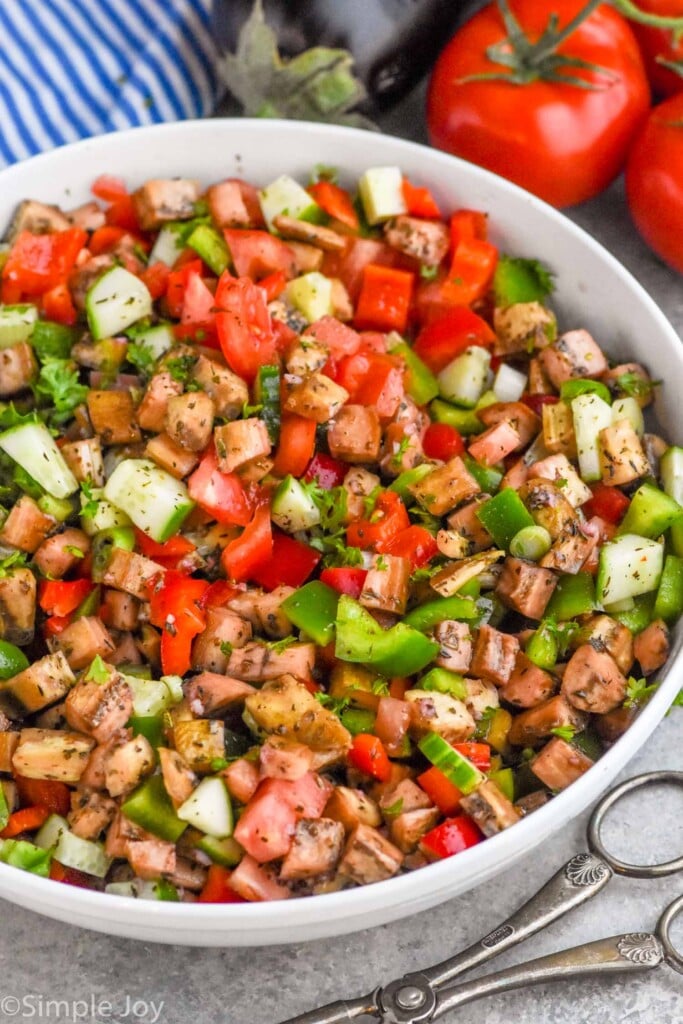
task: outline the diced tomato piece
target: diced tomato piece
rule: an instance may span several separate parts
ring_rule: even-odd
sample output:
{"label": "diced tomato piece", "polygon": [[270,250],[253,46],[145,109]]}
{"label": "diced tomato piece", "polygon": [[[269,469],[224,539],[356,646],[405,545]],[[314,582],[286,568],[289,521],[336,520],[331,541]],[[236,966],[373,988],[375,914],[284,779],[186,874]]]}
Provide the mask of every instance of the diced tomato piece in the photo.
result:
{"label": "diced tomato piece", "polygon": [[482,211],[466,209],[461,209],[454,212],[450,220],[451,234],[455,240],[477,240],[486,241],[488,234],[488,219],[486,214]]}
{"label": "diced tomato piece", "polygon": [[199,324],[206,325],[213,321],[215,314],[215,302],[214,295],[207,286],[198,270],[194,269],[188,272],[183,295],[181,318],[182,324]]}
{"label": "diced tomato piece", "polygon": [[64,816],[68,813],[70,806],[70,789],[63,782],[52,780],[33,779],[14,774],[14,779],[22,805],[27,807],[36,806],[47,808],[50,812]]}
{"label": "diced tomato piece", "polygon": [[282,272],[288,280],[294,273],[294,256],[290,247],[282,240],[266,231],[246,229],[224,229],[223,233],[238,277],[258,281],[276,272]]}
{"label": "diced tomato piece", "polygon": [[421,847],[427,854],[439,859],[455,855],[482,841],[483,836],[475,823],[470,818],[463,815],[448,819],[426,834],[421,841]]}
{"label": "diced tomato piece", "polygon": [[327,276],[340,278],[353,302],[357,300],[360,290],[365,267],[369,264],[392,267],[399,263],[400,255],[383,241],[377,239],[354,237],[349,239],[346,248],[340,253],[326,254],[323,264],[323,271]]}
{"label": "diced tomato piece", "polygon": [[463,793],[449,780],[445,774],[436,767],[432,767],[417,777],[417,782],[443,814],[448,815],[454,814],[458,810]]}
{"label": "diced tomato piece", "polygon": [[296,822],[302,818],[315,819],[320,818],[332,787],[320,783],[315,775],[308,773],[295,781],[269,779],[262,783],[248,804],[235,829],[235,838],[253,858],[262,864],[283,856],[289,851]]}
{"label": "diced tomato piece", "polygon": [[480,771],[485,772],[490,771],[491,765],[491,749],[489,745],[490,744],[470,741],[452,745],[455,749],[474,764]]}
{"label": "diced tomato piece", "polygon": [[272,552],[266,561],[251,570],[250,578],[268,591],[282,585],[300,587],[310,576],[320,561],[321,555],[318,551],[278,530],[273,530]]}
{"label": "diced tomato piece", "polygon": [[463,353],[468,347],[476,345],[491,348],[495,340],[495,335],[490,326],[480,317],[466,306],[458,305],[444,316],[422,328],[413,347],[415,352],[429,367],[433,372],[438,373],[455,358]]}
{"label": "diced tomato piece", "polygon": [[369,517],[358,520],[350,524],[347,529],[347,542],[349,546],[365,549],[374,548],[378,551],[383,551],[390,540],[403,530],[407,530],[411,524],[404,504],[399,495],[392,491],[387,490],[381,493],[378,498],[373,512]]}
{"label": "diced tomato piece", "polygon": [[435,538],[424,527],[414,524],[397,533],[388,541],[381,546],[382,552],[388,554],[409,559],[412,567],[413,571],[426,565],[438,553],[438,547]]}
{"label": "diced tomato piece", "polygon": [[374,406],[380,418],[389,418],[395,414],[405,392],[404,380],[405,366],[391,356],[372,353],[368,356],[368,374],[360,381],[353,396],[353,401],[364,406]]}
{"label": "diced tomato piece", "polygon": [[87,233],[80,228],[70,228],[64,231],[40,235],[34,234],[28,231],[21,231],[13,243],[2,271],[3,282],[16,287],[27,297],[39,296],[65,282],[81,250],[87,242]]}
{"label": "diced tomato piece", "polygon": [[540,394],[523,394],[521,401],[535,413],[540,416],[542,415],[542,406],[549,404],[555,404],[560,400],[558,395]]}
{"label": "diced tomato piece", "polygon": [[203,456],[199,466],[188,479],[188,488],[190,496],[205,512],[224,525],[233,525],[246,526],[251,520],[253,511],[251,502],[238,475],[234,473],[222,473],[218,468],[217,459],[214,449],[210,448]]}
{"label": "diced tomato piece", "polygon": [[153,300],[157,300],[166,293],[168,286],[168,282],[171,272],[169,267],[160,260],[144,268],[140,276],[147,287],[151,295]]}
{"label": "diced tomato piece", "polygon": [[597,515],[600,519],[617,526],[622,520],[630,504],[630,499],[616,487],[606,485],[602,483],[589,485],[593,496],[582,507],[584,514],[589,518]]}
{"label": "diced tomato piece", "polygon": [[54,321],[67,326],[75,325],[77,318],[77,312],[67,283],[63,282],[57,285],[42,295],[40,304],[44,315],[47,320]]}
{"label": "diced tomato piece", "polygon": [[333,316],[326,315],[307,327],[304,332],[304,337],[313,337],[324,344],[329,350],[331,358],[338,360],[345,356],[353,355],[358,351],[361,345],[361,337],[359,333]]}
{"label": "diced tomato piece", "polygon": [[335,567],[323,569],[320,575],[320,580],[341,594],[345,594],[356,599],[360,596],[367,576],[367,569],[353,567]]}
{"label": "diced tomato piece", "polygon": [[109,252],[125,237],[127,233],[125,229],[114,225],[106,224],[93,232],[88,243],[88,248],[93,255],[98,255]]}
{"label": "diced tomato piece", "polygon": [[207,881],[198,898],[198,903],[243,903],[248,902],[230,887],[230,879],[232,872],[221,865],[211,864],[208,870]]}
{"label": "diced tomato piece", "polygon": [[58,580],[52,581],[48,580],[40,582],[39,591],[39,603],[42,610],[50,616],[67,616],[77,608],[93,589],[94,585],[90,579],[82,578],[68,581]]}
{"label": "diced tomato piece", "polygon": [[393,330],[403,333],[406,329],[415,278],[414,274],[408,271],[395,269],[374,264],[369,264],[364,268],[360,294],[357,301],[354,323],[357,327],[389,331]]}
{"label": "diced tomato piece", "polygon": [[324,453],[320,452],[314,455],[305,472],[304,477],[306,482],[316,481],[321,488],[328,490],[341,485],[348,470],[348,466],[336,459]]}
{"label": "diced tomato piece", "polygon": [[455,456],[463,454],[465,450],[465,445],[462,435],[453,427],[447,424],[434,422],[430,424],[425,433],[422,442],[425,455],[429,458],[446,462]]}
{"label": "diced tomato piece", "polygon": [[168,275],[166,293],[166,303],[170,316],[176,319],[180,319],[183,309],[187,285],[191,274],[201,274],[203,267],[202,261],[196,258],[196,254],[193,254],[193,260],[184,263],[181,267],[173,269]]}
{"label": "diced tomato piece", "polygon": [[255,569],[271,558],[273,551],[273,536],[269,504],[263,503],[256,508],[253,517],[240,536],[228,544],[222,552],[221,563],[229,579],[239,582],[250,580]]}
{"label": "diced tomato piece", "polygon": [[92,194],[106,202],[115,202],[128,195],[128,189],[123,179],[112,175],[102,174],[96,178],[91,187]]}
{"label": "diced tomato piece", "polygon": [[287,277],[283,271],[278,270],[264,277],[259,280],[259,286],[265,294],[267,303],[275,300],[282,292],[285,288],[287,283]]}
{"label": "diced tomato piece", "polygon": [[359,219],[351,198],[348,192],[337,184],[327,181],[320,181],[308,187],[308,192],[319,206],[332,218],[342,223],[352,231],[359,231]]}
{"label": "diced tomato piece", "polygon": [[412,216],[429,219],[440,219],[442,215],[432,193],[425,187],[415,186],[404,176],[402,184],[403,195],[406,205],[408,214]]}
{"label": "diced tomato piece", "polygon": [[360,771],[382,782],[387,782],[391,774],[391,763],[383,743],[377,736],[362,733],[355,736],[350,750],[347,756],[350,763]]}
{"label": "diced tomato piece", "polygon": [[289,474],[299,477],[304,474],[313,457],[315,448],[316,428],[315,422],[295,414],[286,414],[282,416],[279,443],[273,467],[274,474],[281,477],[285,477]]}
{"label": "diced tomato piece", "polygon": [[222,352],[231,369],[251,384],[254,380],[260,367],[277,362],[275,338],[272,329],[270,316],[263,292],[247,277],[233,278],[226,272],[220,277],[215,298],[217,331]]}

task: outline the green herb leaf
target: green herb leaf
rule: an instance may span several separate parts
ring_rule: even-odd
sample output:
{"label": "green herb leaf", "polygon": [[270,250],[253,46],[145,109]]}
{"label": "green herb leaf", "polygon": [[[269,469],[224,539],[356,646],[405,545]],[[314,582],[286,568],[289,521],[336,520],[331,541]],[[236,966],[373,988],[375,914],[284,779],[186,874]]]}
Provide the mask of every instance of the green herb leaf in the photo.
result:
{"label": "green herb leaf", "polygon": [[147,378],[151,377],[156,361],[153,353],[147,345],[137,342],[130,342],[127,347],[126,358],[128,362]]}
{"label": "green herb leaf", "polygon": [[626,697],[623,706],[627,708],[639,708],[645,705],[658,688],[660,684],[656,682],[649,684],[645,678],[636,679],[633,677],[629,677],[626,690]]}
{"label": "green herb leaf", "polygon": [[645,379],[635,372],[629,371],[617,377],[614,382],[617,388],[626,396],[638,398],[642,397],[645,398],[650,396],[655,387],[662,383],[659,381],[653,381]]}
{"label": "green herb leaf", "polygon": [[49,413],[50,422],[61,424],[71,418],[76,407],[85,401],[88,393],[88,387],[80,383],[78,371],[73,360],[48,357],[44,362],[37,381],[32,387],[37,399],[43,398],[48,400],[53,406]]}
{"label": "green herb leaf", "polygon": [[93,485],[91,480],[81,482],[81,494],[87,500],[82,505],[80,512],[81,517],[88,519],[93,518],[97,513],[99,506],[98,500],[93,496],[92,489]]}
{"label": "green herb leaf", "polygon": [[550,732],[554,735],[569,743],[573,740],[576,734],[576,730],[574,726],[570,725],[558,726],[551,729]]}
{"label": "green herb leaf", "polygon": [[265,644],[274,654],[281,654],[290,646],[298,642],[295,636],[290,635],[282,639],[273,641],[267,641]]}
{"label": "green herb leaf", "polygon": [[338,716],[342,714],[350,705],[350,700],[348,697],[336,698],[324,692],[317,692],[314,696],[317,701],[327,709]]}
{"label": "green herb leaf", "polygon": [[233,644],[227,641],[222,641],[220,644],[220,650],[222,654],[228,657],[230,656],[234,649]]}
{"label": "green herb leaf", "polygon": [[396,817],[402,813],[403,809],[404,801],[402,797],[400,797],[392,804],[389,807],[383,808],[383,814],[387,817]]}
{"label": "green herb leaf", "polygon": [[104,685],[108,681],[110,674],[108,669],[100,655],[97,655],[91,663],[84,678],[88,681],[92,681],[100,685]]}
{"label": "green herb leaf", "polygon": [[5,404],[0,402],[0,429],[4,430],[31,423],[41,423],[40,419],[35,411],[23,414],[18,411],[13,403]]}
{"label": "green herb leaf", "polygon": [[0,578],[5,578],[15,570],[26,567],[28,555],[24,552],[16,550],[0,560]]}

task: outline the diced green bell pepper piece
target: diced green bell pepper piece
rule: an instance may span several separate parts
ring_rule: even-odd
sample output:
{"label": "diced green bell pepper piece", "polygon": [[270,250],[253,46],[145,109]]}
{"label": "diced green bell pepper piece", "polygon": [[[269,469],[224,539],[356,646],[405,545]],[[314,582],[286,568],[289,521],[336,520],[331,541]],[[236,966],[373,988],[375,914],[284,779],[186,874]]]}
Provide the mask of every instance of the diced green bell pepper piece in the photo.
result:
{"label": "diced green bell pepper piece", "polygon": [[493,286],[496,305],[507,306],[519,303],[541,302],[553,291],[552,274],[539,261],[502,255],[498,261],[494,275]]}
{"label": "diced green bell pepper piece", "polygon": [[208,224],[199,224],[191,233],[187,239],[187,246],[195,250],[202,260],[216,275],[220,276],[230,264],[230,254],[226,243],[217,230]]}
{"label": "diced green bell pepper piece", "polygon": [[485,528],[491,535],[499,548],[508,549],[510,542],[517,533],[527,527],[536,525],[533,518],[517,493],[511,488],[505,488],[494,497],[480,504],[476,511],[477,517]]}
{"label": "diced green bell pepper piece", "polygon": [[18,674],[28,668],[30,663],[24,652],[18,647],[6,640],[0,640],[0,680],[7,680]]}
{"label": "diced green bell pepper piece", "polygon": [[276,444],[279,438],[281,422],[281,413],[280,394],[281,378],[279,366],[271,365],[261,366],[258,372],[255,384],[255,393],[256,401],[262,405],[260,417],[266,425],[271,443]]}
{"label": "diced green bell pepper piece", "polygon": [[436,733],[429,732],[418,742],[419,749],[430,762],[436,767],[465,795],[470,793],[486,780],[486,776],[466,757],[453,748],[445,739]]}
{"label": "diced green bell pepper piece", "polygon": [[49,321],[40,320],[35,323],[31,337],[31,345],[39,359],[43,362],[48,358],[69,358],[71,350],[78,336],[78,332],[73,328]]}
{"label": "diced green bell pepper piece", "polygon": [[166,745],[164,733],[164,715],[150,715],[138,716],[134,715],[129,719],[128,726],[133,729],[134,736],[141,735],[145,737],[153,748],[157,748]]}
{"label": "diced green bell pepper piece", "polygon": [[301,587],[283,601],[280,607],[292,624],[306,632],[320,646],[325,646],[331,642],[334,636],[335,624],[340,594],[317,579]]}
{"label": "diced green bell pepper piece", "polygon": [[611,616],[624,625],[635,635],[641,632],[649,625],[653,618],[653,610],[656,596],[655,591],[636,596],[633,600],[634,604],[632,608],[621,612],[612,612]]}
{"label": "diced green bell pepper piece", "polygon": [[128,551],[133,551],[135,546],[135,535],[132,527],[122,526],[118,527],[112,527],[99,531],[92,540],[92,579],[97,582],[102,582],[115,548],[119,548]]}
{"label": "diced green bell pepper piece", "polygon": [[547,627],[544,621],[539,626],[528,640],[525,650],[527,657],[536,665],[545,670],[551,670],[556,664],[559,652],[559,645],[556,635]]}
{"label": "diced green bell pepper piece", "polygon": [[596,608],[595,583],[591,574],[587,572],[580,572],[574,575],[566,574],[561,575],[546,610],[546,617],[553,617],[559,621],[566,621],[591,612]]}
{"label": "diced green bell pepper piece", "polygon": [[398,493],[402,500],[406,502],[414,499],[411,491],[411,487],[418,483],[426,476],[433,471],[434,467],[431,463],[421,463],[421,464],[400,474],[389,486],[387,489]]}
{"label": "diced green bell pepper piece", "polygon": [[599,381],[585,378],[574,378],[562,383],[560,390],[560,399],[569,405],[573,399],[582,394],[597,394],[603,401],[609,405],[612,403],[612,397],[610,392],[606,385]]}
{"label": "diced green bell pepper piece", "polygon": [[633,534],[650,539],[656,539],[669,528],[683,519],[683,506],[653,484],[643,483],[633,495],[628,509],[617,531],[617,535]]}
{"label": "diced green bell pepper piece", "polygon": [[57,498],[50,494],[44,493],[38,500],[38,504],[41,511],[55,519],[59,522],[63,522],[70,518],[75,512],[75,507],[71,500],[67,498]]}
{"label": "diced green bell pepper piece", "polygon": [[376,716],[372,711],[365,709],[347,708],[341,715],[341,719],[342,723],[352,735],[364,734],[373,732],[376,718]]}
{"label": "diced green bell pepper piece", "polygon": [[464,700],[467,695],[467,687],[463,676],[439,667],[434,667],[418,681],[418,688],[427,691],[434,691],[451,695],[460,700]]}
{"label": "diced green bell pepper piece", "polygon": [[0,781],[0,831],[5,828],[9,820],[10,812],[5,793],[2,783]]}
{"label": "diced green bell pepper piece", "polygon": [[243,849],[233,837],[229,837],[220,839],[212,836],[202,836],[196,843],[196,847],[208,855],[213,862],[225,867],[236,867],[244,855]]}
{"label": "diced green bell pepper piece", "polygon": [[599,737],[593,730],[589,728],[575,735],[571,743],[594,761],[597,761],[602,755],[604,749]]}
{"label": "diced green bell pepper piece", "polygon": [[153,775],[148,778],[130,795],[121,808],[124,815],[136,824],[162,839],[176,843],[187,827],[187,823],[178,818],[166,790],[161,776]]}
{"label": "diced green bell pepper piece", "polygon": [[496,771],[489,774],[489,779],[495,783],[503,794],[510,802],[514,802],[515,798],[515,779],[513,770],[508,767]]}
{"label": "diced green bell pepper piece", "polygon": [[477,482],[484,493],[494,494],[498,489],[503,478],[503,473],[493,467],[490,467],[478,462],[470,456],[466,454],[463,459],[467,469]]}
{"label": "diced green bell pepper piece", "polygon": [[403,623],[423,632],[427,632],[439,623],[448,619],[467,621],[476,619],[479,614],[476,604],[468,597],[455,596],[440,598],[418,606],[409,612],[403,619]]}
{"label": "diced green bell pepper piece", "polygon": [[475,600],[479,598],[481,590],[481,584],[478,577],[473,577],[460,587],[458,591],[458,596],[471,598]]}
{"label": "diced green bell pepper piece", "polygon": [[101,587],[98,585],[89,593],[77,608],[73,614],[74,620],[83,617],[87,617],[96,615],[101,603]]}
{"label": "diced green bell pepper piece", "polygon": [[343,594],[339,601],[336,625],[336,643],[335,654],[340,660],[363,663],[374,667],[379,673],[388,677],[412,675],[426,666],[437,654],[439,645],[405,622],[400,622],[389,630],[382,630],[373,617],[357,601]]}
{"label": "diced green bell pepper piece", "polygon": [[41,877],[48,877],[52,858],[52,851],[48,849],[43,849],[28,841],[11,839],[0,840],[0,861]]}
{"label": "diced green bell pepper piece", "polygon": [[669,532],[671,543],[673,550],[677,556],[683,558],[683,521],[676,521],[671,527]]}
{"label": "diced green bell pepper piece", "polygon": [[402,357],[406,364],[407,369],[406,378],[406,390],[418,405],[425,405],[437,397],[439,393],[438,381],[427,365],[414,352],[405,341],[401,340],[394,344],[390,344],[390,350],[392,354],[396,354]]}
{"label": "diced green bell pepper piece", "polygon": [[653,617],[663,619],[668,625],[673,625],[683,613],[683,559],[674,555],[666,555],[664,566],[653,610]]}

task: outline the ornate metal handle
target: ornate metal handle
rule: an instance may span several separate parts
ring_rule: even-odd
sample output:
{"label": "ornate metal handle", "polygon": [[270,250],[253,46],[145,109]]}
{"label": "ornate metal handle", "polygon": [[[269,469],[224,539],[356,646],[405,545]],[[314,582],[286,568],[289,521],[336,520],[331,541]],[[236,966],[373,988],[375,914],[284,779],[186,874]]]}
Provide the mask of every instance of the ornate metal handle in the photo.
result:
{"label": "ornate metal handle", "polygon": [[664,951],[658,937],[649,933],[632,933],[608,938],[568,949],[555,954],[536,959],[438,993],[436,997],[437,1007],[430,1020],[435,1020],[451,1010],[485,996],[518,988],[560,980],[616,973],[636,973],[652,969],[664,962]]}
{"label": "ornate metal handle", "polygon": [[612,877],[612,871],[604,861],[590,853],[580,853],[575,856],[561,869],[530,899],[504,922],[483,938],[455,956],[420,973],[434,986],[442,985],[474,967],[495,957],[505,950],[527,939],[576,907],[597,895]]}
{"label": "ornate metal handle", "polygon": [[289,1019],[281,1024],[342,1024],[365,1015],[377,1017],[378,1013],[377,995],[373,994],[353,1001],[338,1001],[327,1005],[311,1012]]}

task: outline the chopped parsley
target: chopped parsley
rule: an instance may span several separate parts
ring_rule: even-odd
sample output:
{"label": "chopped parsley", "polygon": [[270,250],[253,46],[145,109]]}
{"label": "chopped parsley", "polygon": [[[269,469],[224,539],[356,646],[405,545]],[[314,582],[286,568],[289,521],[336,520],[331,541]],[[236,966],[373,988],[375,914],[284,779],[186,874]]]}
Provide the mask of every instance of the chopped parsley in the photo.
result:
{"label": "chopped parsley", "polygon": [[44,361],[33,389],[36,399],[46,398],[53,407],[49,414],[49,421],[55,424],[61,424],[72,418],[75,408],[86,400],[88,389],[86,385],[80,383],[79,374],[72,360],[50,357]]}
{"label": "chopped parsley", "polygon": [[568,743],[571,743],[576,734],[576,730],[574,726],[570,725],[558,726],[551,729],[550,731],[554,736],[558,737]]}
{"label": "chopped parsley", "polygon": [[86,480],[81,483],[81,494],[85,501],[82,505],[80,513],[81,517],[88,519],[93,518],[97,513],[99,506],[98,500],[94,497],[92,489],[93,485],[92,480]]}
{"label": "chopped parsley", "polygon": [[223,640],[220,644],[220,651],[224,656],[229,657],[232,653],[234,648],[232,643]]}
{"label": "chopped parsley", "polygon": [[5,578],[15,570],[26,567],[28,555],[24,552],[18,550],[11,553],[0,560],[0,578]]}
{"label": "chopped parsley", "polygon": [[109,678],[109,672],[105,664],[100,655],[97,655],[93,660],[90,665],[85,676],[85,681],[92,681],[100,685],[105,684]]}
{"label": "chopped parsley", "polygon": [[277,655],[281,654],[289,647],[297,642],[297,637],[291,635],[279,640],[271,641],[266,642],[265,646],[270,650]]}
{"label": "chopped parsley", "polygon": [[656,682],[649,684],[645,678],[636,679],[631,676],[628,680],[626,691],[626,696],[623,706],[626,708],[639,708],[645,705],[658,688],[660,684]]}
{"label": "chopped parsley", "polygon": [[187,390],[198,390],[199,386],[192,376],[193,369],[196,363],[196,356],[192,354],[188,353],[178,357],[167,359],[163,367],[170,373],[173,380],[184,385]]}
{"label": "chopped parsley", "polygon": [[644,378],[631,370],[617,377],[614,382],[618,389],[627,396],[638,398],[646,398],[650,396],[655,387],[661,383],[661,381],[652,381]]}
{"label": "chopped parsley", "polygon": [[314,696],[317,701],[325,708],[338,716],[342,714],[350,705],[350,700],[348,697],[336,698],[325,692],[317,692]]}
{"label": "chopped parsley", "polygon": [[383,808],[383,814],[387,817],[396,817],[402,813],[403,809],[404,801],[402,797],[400,797],[392,804],[389,807]]}
{"label": "chopped parsley", "polygon": [[146,377],[151,377],[156,361],[153,353],[147,345],[137,342],[131,342],[128,346],[126,355],[127,361]]}

